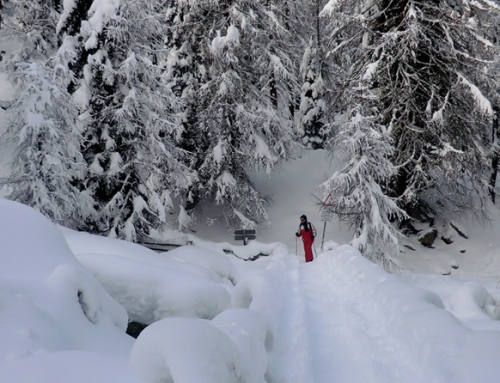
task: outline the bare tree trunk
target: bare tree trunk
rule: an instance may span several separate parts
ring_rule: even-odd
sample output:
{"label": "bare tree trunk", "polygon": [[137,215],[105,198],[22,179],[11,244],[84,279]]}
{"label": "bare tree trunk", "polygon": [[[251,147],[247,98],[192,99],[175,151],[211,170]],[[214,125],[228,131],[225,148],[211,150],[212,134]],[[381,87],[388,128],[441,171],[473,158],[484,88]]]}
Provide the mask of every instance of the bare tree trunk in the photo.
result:
{"label": "bare tree trunk", "polygon": [[[498,171],[498,167],[500,159],[500,153],[498,152],[498,148],[495,148],[494,154],[492,160],[492,165],[490,181],[490,195],[494,205],[496,201],[496,194],[495,190]],[[498,140],[498,108],[494,106],[493,111],[494,109],[492,128],[492,135],[493,145],[497,146],[496,145]]]}
{"label": "bare tree trunk", "polygon": [[320,52],[322,47],[321,35],[320,28],[320,21],[321,3],[320,5],[321,0],[316,0],[316,16],[315,14],[316,20],[316,34],[317,40],[318,52]]}
{"label": "bare tree trunk", "polygon": [[278,107],[278,94],[277,90],[275,77],[274,70],[272,70],[270,76],[269,88],[270,94],[270,98],[272,103],[277,110]]}

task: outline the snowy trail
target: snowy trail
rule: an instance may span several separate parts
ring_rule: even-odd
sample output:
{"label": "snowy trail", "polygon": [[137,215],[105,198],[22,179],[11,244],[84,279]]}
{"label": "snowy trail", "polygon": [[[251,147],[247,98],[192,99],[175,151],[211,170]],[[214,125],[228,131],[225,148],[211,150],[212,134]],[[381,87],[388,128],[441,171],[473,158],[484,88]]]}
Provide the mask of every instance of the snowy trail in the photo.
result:
{"label": "snowy trail", "polygon": [[400,364],[402,358],[397,356],[400,348],[388,335],[387,331],[377,317],[377,311],[376,302],[367,300],[360,289],[354,289],[350,280],[353,276],[343,277],[329,269],[322,269],[320,263],[304,265],[301,270],[302,285],[307,304],[307,317],[312,355],[312,369],[315,383],[379,382],[386,382],[391,381],[399,375],[399,371],[394,371],[394,366]]}
{"label": "snowy trail", "polygon": [[[434,355],[418,352],[427,345],[418,344],[418,328],[412,328],[412,323],[405,323],[401,313],[403,307],[400,300],[391,299],[390,295],[378,291],[388,277],[391,281],[393,277],[381,271],[373,280],[371,273],[361,267],[345,267],[350,258],[336,259],[327,255],[319,258],[310,264],[301,264],[300,269],[301,284],[306,302],[306,318],[312,361],[312,371],[315,383],[335,383],[364,382],[377,383],[400,382],[449,382],[451,368],[446,368],[449,359],[445,357],[443,369],[430,368]],[[431,309],[439,310],[430,303]]]}

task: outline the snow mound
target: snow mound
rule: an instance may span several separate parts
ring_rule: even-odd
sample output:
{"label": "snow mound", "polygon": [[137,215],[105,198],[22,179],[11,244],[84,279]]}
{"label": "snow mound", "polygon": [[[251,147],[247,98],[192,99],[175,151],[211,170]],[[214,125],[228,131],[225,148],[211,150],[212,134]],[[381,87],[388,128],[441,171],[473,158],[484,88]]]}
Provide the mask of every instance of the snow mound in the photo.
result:
{"label": "snow mound", "polygon": [[109,295],[90,273],[81,265],[71,252],[58,228],[39,213],[29,207],[7,200],[0,200],[0,244],[0,262],[2,266],[0,273],[0,351],[0,361],[25,359],[43,352],[54,352],[71,349],[112,354],[121,349],[120,354],[131,348],[129,338],[125,333],[128,320],[126,311],[115,301]]}
{"label": "snow mound", "polygon": [[195,266],[186,265],[194,272],[189,272],[180,267],[175,267],[176,262],[165,258],[164,266],[147,262],[143,262],[119,256],[100,254],[79,254],[78,257],[85,266],[91,271],[104,287],[127,311],[130,319],[145,324],[150,324],[161,319],[169,317],[193,317],[211,319],[224,310],[230,307],[231,301],[229,293],[222,283],[215,282],[205,274],[201,273]]}
{"label": "snow mound", "polygon": [[492,319],[500,320],[500,305],[487,291],[484,286],[476,282],[467,282],[456,290],[448,297],[446,303],[450,310],[459,318],[463,321],[466,322],[473,320]]}
{"label": "snow mound", "polygon": [[77,232],[62,228],[63,232],[68,243],[74,250],[76,256],[95,277],[112,297],[126,309],[131,320],[147,324],[169,317],[183,317],[211,319],[232,305],[228,287],[233,286],[229,280],[233,279],[234,270],[232,264],[221,254],[194,246],[184,246],[172,251],[159,254],[143,246],[122,240],[95,236],[85,233]]}
{"label": "snow mound", "polygon": [[214,272],[222,278],[225,278],[233,281],[235,273],[233,264],[225,257],[221,254],[213,251],[195,246],[182,246],[174,250],[164,253],[165,256],[174,260],[187,263],[191,265],[196,265],[204,268],[208,268]]}
{"label": "snow mound", "polygon": [[242,365],[243,361],[235,344],[227,335],[209,322],[201,319],[179,318],[168,318],[155,323],[144,330],[138,338],[132,350],[131,357],[131,365],[137,376],[147,383],[169,382],[184,383],[198,382],[211,383],[232,383],[245,382]]}
{"label": "snow mound", "polygon": [[268,326],[263,315],[255,311],[246,309],[229,309],[220,314],[210,322],[217,327],[230,337],[237,347],[243,359],[248,362],[243,367],[247,383],[264,383],[269,361],[268,353],[273,347],[273,335]]}
{"label": "snow mound", "polygon": [[0,276],[15,279],[25,279],[42,280],[48,277],[60,264],[66,264],[76,268],[83,268],[73,256],[64,238],[54,225],[46,218],[28,206],[0,198],[0,217],[0,237],[2,246],[0,246],[0,261],[3,265],[0,269]]}

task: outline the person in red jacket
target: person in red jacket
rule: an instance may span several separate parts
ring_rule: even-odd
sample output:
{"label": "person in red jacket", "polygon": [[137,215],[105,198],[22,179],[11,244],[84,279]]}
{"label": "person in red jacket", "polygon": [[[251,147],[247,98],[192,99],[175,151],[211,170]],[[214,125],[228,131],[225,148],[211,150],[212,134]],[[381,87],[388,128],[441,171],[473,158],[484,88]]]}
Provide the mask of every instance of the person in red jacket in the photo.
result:
{"label": "person in red jacket", "polygon": [[316,234],[316,230],[313,224],[308,221],[306,216],[302,215],[300,218],[300,223],[298,231],[295,233],[296,237],[302,237],[303,244],[305,253],[305,262],[309,262],[313,261],[313,254],[312,247]]}

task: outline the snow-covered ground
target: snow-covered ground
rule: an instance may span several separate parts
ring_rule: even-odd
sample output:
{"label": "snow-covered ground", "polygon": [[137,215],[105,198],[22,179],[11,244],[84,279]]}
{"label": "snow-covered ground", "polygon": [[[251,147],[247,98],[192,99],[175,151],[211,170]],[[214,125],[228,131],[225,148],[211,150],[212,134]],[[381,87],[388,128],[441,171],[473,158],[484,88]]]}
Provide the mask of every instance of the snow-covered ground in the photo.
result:
{"label": "snow-covered ground", "polygon": [[[323,227],[313,194],[329,169],[323,152],[307,152],[270,180],[255,174],[253,180],[274,197],[270,212],[273,225],[246,246],[233,240],[230,232],[223,225],[207,226],[199,219],[192,244],[160,254],[139,245],[59,228],[28,207],[0,198],[0,383],[78,383],[141,382],[212,383],[236,382],[303,383],[498,382],[500,374],[500,291],[497,287],[500,265],[500,243],[495,219],[490,227],[464,221],[453,223],[468,239],[459,236],[457,231],[446,233],[454,242],[448,245],[438,239],[433,250],[414,244],[396,259],[405,269],[404,274],[389,274],[348,246],[349,230],[329,221],[321,250]],[[299,215],[306,213],[319,230],[315,262],[304,264],[302,247],[294,238]],[[150,324],[136,340],[124,333],[129,320]],[[255,261],[244,260],[261,253]]]}

